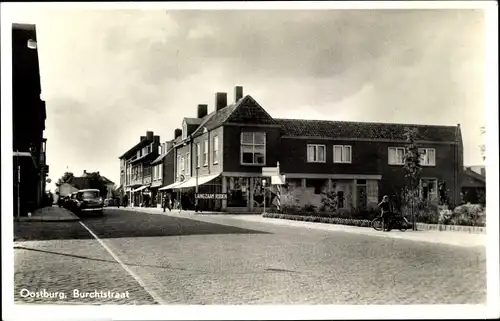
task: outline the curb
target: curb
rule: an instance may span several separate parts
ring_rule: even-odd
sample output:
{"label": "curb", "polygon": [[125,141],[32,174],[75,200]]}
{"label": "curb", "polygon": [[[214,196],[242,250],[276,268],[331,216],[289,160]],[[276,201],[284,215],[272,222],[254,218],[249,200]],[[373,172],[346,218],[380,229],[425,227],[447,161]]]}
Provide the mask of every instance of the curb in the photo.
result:
{"label": "curb", "polygon": [[67,219],[32,219],[20,220],[21,224],[23,222],[74,222],[82,220],[79,218],[69,218]]}

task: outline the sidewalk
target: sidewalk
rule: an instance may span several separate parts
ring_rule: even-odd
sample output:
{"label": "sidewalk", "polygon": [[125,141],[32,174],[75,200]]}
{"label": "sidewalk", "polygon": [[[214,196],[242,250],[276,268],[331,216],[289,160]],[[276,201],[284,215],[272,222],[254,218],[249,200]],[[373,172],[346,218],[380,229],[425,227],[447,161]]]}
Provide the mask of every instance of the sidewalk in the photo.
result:
{"label": "sidewalk", "polygon": [[51,207],[46,207],[38,209],[33,212],[31,217],[24,216],[20,217],[20,222],[62,222],[79,221],[80,218],[67,209],[60,207],[53,206]]}
{"label": "sidewalk", "polygon": [[398,230],[393,230],[389,232],[385,232],[377,231],[371,228],[342,225],[323,223],[318,223],[287,220],[283,219],[267,218],[254,214],[241,214],[219,213],[210,212],[196,213],[193,211],[183,211],[175,210],[163,212],[162,208],[144,208],[138,207],[132,208],[128,207],[119,209],[130,210],[147,213],[158,214],[188,218],[198,220],[210,220],[218,223],[225,224],[219,220],[226,219],[231,219],[250,222],[272,224],[297,228],[305,228],[330,231],[345,232],[372,236],[421,242],[442,244],[465,247],[469,247],[486,246],[486,235],[453,231],[419,230],[415,231],[409,230],[402,232]]}

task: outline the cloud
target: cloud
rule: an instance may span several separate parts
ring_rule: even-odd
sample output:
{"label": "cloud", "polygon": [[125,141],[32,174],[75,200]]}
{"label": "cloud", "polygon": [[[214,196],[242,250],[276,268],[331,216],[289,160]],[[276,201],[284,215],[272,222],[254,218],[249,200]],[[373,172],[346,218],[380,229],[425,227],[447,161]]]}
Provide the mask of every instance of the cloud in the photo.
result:
{"label": "cloud", "polygon": [[215,91],[228,91],[231,100],[233,86],[239,84],[275,117],[294,117],[370,121],[463,124],[467,164],[481,162],[477,143],[481,138],[478,128],[483,124],[484,25],[482,12],[471,10],[317,10],[313,11],[185,10],[140,10],[92,11],[61,9],[18,11],[15,16],[37,22],[43,96],[47,100],[48,116],[47,135],[51,166],[55,180],[63,171],[68,161],[75,168],[101,171],[114,180],[118,180],[118,157],[150,129],[161,135],[162,140],[170,139],[184,116],[196,116],[196,104],[207,103],[212,111]]}

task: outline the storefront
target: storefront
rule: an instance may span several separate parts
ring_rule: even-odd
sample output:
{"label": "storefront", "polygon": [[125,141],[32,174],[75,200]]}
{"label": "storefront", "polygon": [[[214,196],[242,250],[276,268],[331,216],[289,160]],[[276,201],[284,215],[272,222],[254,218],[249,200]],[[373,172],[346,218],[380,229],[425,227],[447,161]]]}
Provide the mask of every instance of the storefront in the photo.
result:
{"label": "storefront", "polygon": [[151,206],[151,196],[152,194],[149,185],[144,185],[140,187],[133,190],[132,193],[133,206]]}
{"label": "storefront", "polygon": [[[250,212],[259,213],[263,211],[264,207],[264,198],[266,203],[266,207],[273,206],[276,196],[274,188],[269,185],[271,179],[260,176],[247,177],[241,176],[223,176],[223,185],[227,185],[227,191],[228,197],[226,207],[222,209],[231,212]],[[266,188],[264,188],[262,183],[263,179],[267,179]]]}

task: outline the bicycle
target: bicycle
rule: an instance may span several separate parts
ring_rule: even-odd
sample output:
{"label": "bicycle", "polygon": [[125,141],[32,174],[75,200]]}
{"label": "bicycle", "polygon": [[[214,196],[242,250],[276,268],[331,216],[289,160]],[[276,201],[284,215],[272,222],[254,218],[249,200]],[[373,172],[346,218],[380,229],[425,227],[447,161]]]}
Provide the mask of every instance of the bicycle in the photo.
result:
{"label": "bicycle", "polygon": [[[396,214],[391,215],[387,224],[388,224],[389,230],[393,228],[396,228],[403,232],[407,230],[410,224],[408,220],[402,215],[398,213],[394,213]],[[382,216],[379,216],[372,220],[371,225],[375,230],[379,231],[383,231],[384,227],[383,224],[383,220]]]}

